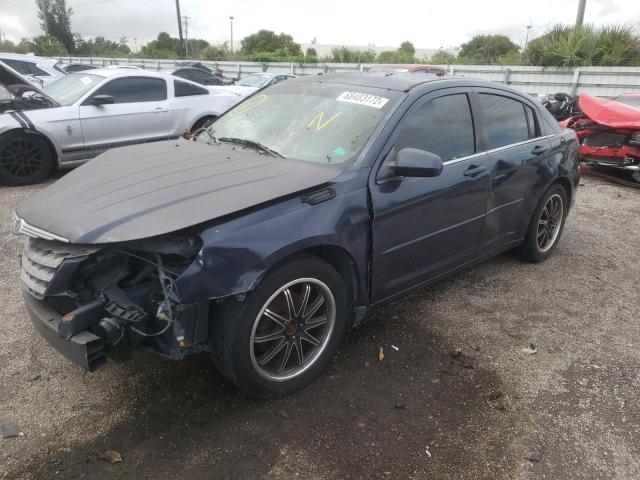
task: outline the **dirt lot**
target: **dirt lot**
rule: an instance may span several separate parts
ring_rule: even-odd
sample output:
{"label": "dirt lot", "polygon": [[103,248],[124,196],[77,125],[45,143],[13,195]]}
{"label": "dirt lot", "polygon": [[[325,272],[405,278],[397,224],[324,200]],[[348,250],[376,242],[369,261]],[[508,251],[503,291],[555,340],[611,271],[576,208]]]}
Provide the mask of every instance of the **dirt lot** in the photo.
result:
{"label": "dirt lot", "polygon": [[[529,265],[505,255],[419,291],[370,315],[369,322],[348,337],[328,370],[311,386],[289,398],[268,402],[249,399],[236,392],[212,367],[205,354],[179,364],[142,353],[126,364],[109,363],[103,370],[85,375],[46,345],[28,321],[20,299],[17,259],[22,243],[11,235],[10,214],[17,202],[39,188],[0,188],[0,272],[3,280],[0,340],[0,423],[14,422],[24,433],[24,437],[0,439],[0,478],[105,478],[127,479],[150,478],[283,478],[327,479],[362,478],[467,479],[640,479],[640,322],[638,318],[640,275],[636,251],[640,230],[640,191],[585,178],[556,255],[543,265]],[[96,451],[118,450],[124,461],[111,465],[96,457]],[[488,391],[501,392],[507,399],[494,402],[494,409],[483,398]],[[522,351],[532,341],[538,348],[534,355]],[[378,346],[384,346],[384,361],[378,361]]]}

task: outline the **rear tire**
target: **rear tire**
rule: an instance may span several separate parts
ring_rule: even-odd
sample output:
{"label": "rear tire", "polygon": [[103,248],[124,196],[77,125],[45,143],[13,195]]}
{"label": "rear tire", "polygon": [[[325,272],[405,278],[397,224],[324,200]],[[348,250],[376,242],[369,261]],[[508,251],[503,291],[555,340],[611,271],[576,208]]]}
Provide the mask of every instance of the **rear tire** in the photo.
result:
{"label": "rear tire", "polygon": [[306,386],[322,372],[336,350],[348,324],[348,295],[343,279],[332,266],[314,256],[304,256],[288,262],[269,273],[243,301],[229,299],[213,307],[214,336],[214,361],[219,370],[242,391],[253,396],[271,398],[287,395]]}
{"label": "rear tire", "polygon": [[551,186],[542,198],[535,210],[526,234],[525,241],[515,251],[521,258],[534,263],[542,262],[551,255],[556,248],[562,234],[568,211],[568,200],[566,191],[563,186],[556,184]]}
{"label": "rear tire", "polygon": [[19,131],[8,133],[0,138],[0,183],[14,186],[34,184],[45,180],[52,172],[54,168],[54,156],[47,141],[41,135]]}

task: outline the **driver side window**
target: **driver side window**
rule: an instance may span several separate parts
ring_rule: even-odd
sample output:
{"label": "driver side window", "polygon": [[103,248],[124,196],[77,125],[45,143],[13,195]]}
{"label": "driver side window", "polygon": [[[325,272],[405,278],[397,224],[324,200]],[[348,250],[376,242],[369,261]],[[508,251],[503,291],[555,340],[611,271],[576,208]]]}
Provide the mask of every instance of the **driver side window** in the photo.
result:
{"label": "driver side window", "polygon": [[454,94],[435,98],[425,103],[409,114],[410,116],[402,127],[395,143],[397,151],[409,147],[425,150],[439,155],[445,161],[470,155],[475,153],[475,137],[472,116],[468,98],[466,94]]}
{"label": "driver side window", "polygon": [[118,78],[111,81],[99,89],[94,95],[108,95],[113,97],[114,104],[125,103],[147,102],[167,100],[167,86],[165,80],[158,78],[132,77]]}

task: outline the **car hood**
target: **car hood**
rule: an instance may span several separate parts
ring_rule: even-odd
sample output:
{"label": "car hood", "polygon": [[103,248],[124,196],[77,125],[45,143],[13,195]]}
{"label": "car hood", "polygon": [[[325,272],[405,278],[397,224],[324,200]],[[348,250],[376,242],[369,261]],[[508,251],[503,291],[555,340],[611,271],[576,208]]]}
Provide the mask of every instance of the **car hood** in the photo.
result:
{"label": "car hood", "polygon": [[16,209],[17,216],[29,225],[64,238],[73,243],[97,244],[135,240],[164,234],[194,225],[330,182],[341,174],[340,168],[294,160],[276,158],[230,144],[210,145],[182,139],[175,141],[168,141],[113,149],[71,172],[52,185],[31,197]]}
{"label": "car hood", "polygon": [[599,98],[586,94],[581,94],[578,101],[581,111],[594,122],[613,128],[632,129],[640,129],[640,109],[616,101]]}
{"label": "car hood", "polygon": [[15,95],[21,95],[25,92],[34,92],[39,97],[46,100],[41,101],[37,98],[32,101],[25,99],[22,101],[15,101],[11,102],[12,97],[6,98],[2,96],[2,92],[0,90],[0,113],[15,110],[26,110],[34,108],[41,108],[46,102],[46,106],[59,106],[59,104],[45,93],[42,89],[30,82],[23,76],[0,60],[0,86]]}

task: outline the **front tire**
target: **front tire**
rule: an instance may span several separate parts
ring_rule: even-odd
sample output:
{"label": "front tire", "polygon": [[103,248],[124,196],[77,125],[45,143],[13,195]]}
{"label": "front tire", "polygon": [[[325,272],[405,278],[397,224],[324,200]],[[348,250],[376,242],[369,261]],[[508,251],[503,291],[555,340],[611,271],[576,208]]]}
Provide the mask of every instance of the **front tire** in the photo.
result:
{"label": "front tire", "polygon": [[217,118],[214,116],[207,116],[202,118],[195,122],[190,131],[195,132],[201,128],[208,126],[211,122],[212,122]]}
{"label": "front tire", "polygon": [[326,366],[339,344],[348,323],[348,297],[344,281],[332,266],[315,257],[305,256],[286,263],[267,275],[253,291],[241,302],[232,298],[214,307],[214,360],[220,371],[244,392],[257,397],[270,398],[284,396],[302,388],[316,378]]}
{"label": "front tire", "polygon": [[551,255],[556,248],[561,236],[564,226],[568,211],[568,202],[566,190],[560,184],[554,184],[545,194],[534,211],[524,242],[516,251],[523,258],[531,262],[538,263],[543,261]]}
{"label": "front tire", "polygon": [[54,156],[46,140],[39,135],[22,132],[10,132],[0,138],[0,183],[14,186],[35,184],[44,180],[52,173],[54,166]]}

